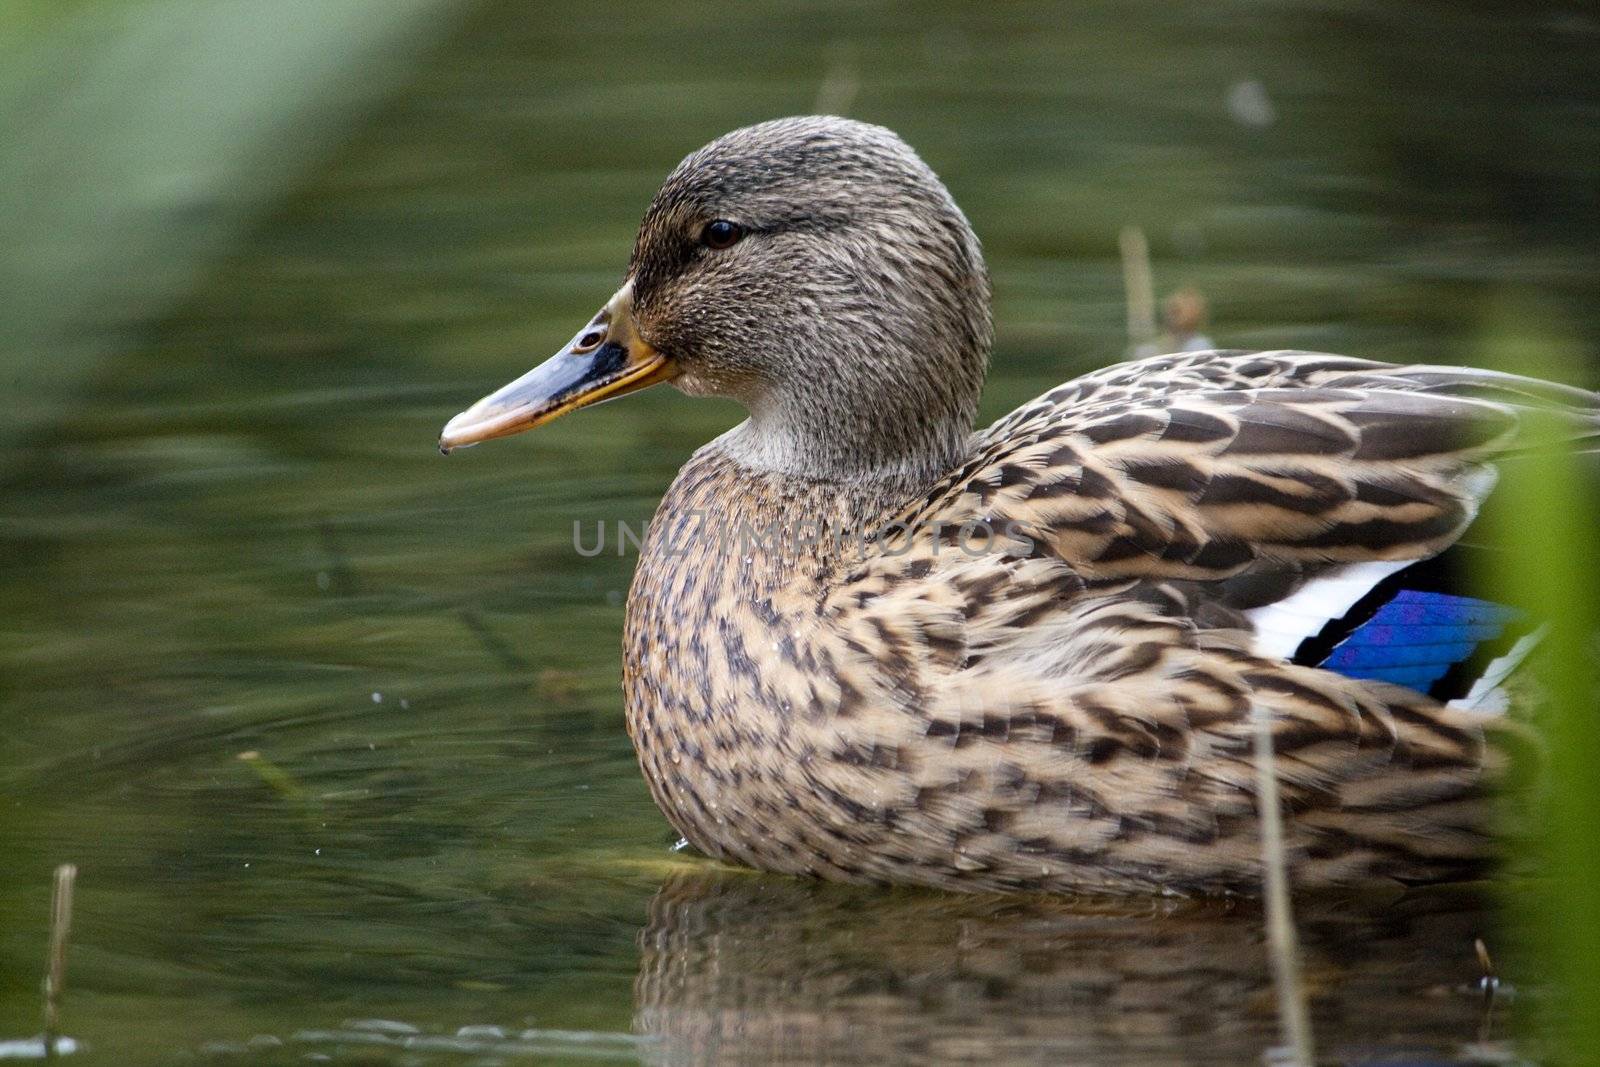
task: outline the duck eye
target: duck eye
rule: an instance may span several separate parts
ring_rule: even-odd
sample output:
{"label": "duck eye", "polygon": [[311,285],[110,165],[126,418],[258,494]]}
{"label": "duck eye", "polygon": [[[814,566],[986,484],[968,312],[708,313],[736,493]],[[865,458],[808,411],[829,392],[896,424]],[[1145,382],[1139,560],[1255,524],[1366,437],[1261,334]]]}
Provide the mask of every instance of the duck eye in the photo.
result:
{"label": "duck eye", "polygon": [[727,220],[719,219],[712,221],[705,226],[701,234],[701,243],[710,249],[717,250],[728,248],[745,235],[741,226]]}

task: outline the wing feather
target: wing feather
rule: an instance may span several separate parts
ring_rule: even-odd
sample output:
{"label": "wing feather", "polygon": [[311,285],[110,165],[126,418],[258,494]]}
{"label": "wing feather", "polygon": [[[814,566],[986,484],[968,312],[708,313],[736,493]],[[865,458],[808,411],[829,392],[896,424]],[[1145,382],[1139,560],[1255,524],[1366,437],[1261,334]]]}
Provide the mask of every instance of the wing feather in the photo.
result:
{"label": "wing feather", "polygon": [[1113,367],[1053,390],[977,436],[974,460],[934,490],[910,520],[1010,526],[1088,578],[1226,578],[1265,564],[1424,559],[1451,544],[1471,522],[1493,480],[1491,464],[1525,446],[1527,415],[1536,409],[1558,420],[1567,439],[1582,444],[1600,439],[1600,398],[1593,393],[1496,372],[1452,368],[1395,366],[1311,353],[1216,353],[1152,359]]}

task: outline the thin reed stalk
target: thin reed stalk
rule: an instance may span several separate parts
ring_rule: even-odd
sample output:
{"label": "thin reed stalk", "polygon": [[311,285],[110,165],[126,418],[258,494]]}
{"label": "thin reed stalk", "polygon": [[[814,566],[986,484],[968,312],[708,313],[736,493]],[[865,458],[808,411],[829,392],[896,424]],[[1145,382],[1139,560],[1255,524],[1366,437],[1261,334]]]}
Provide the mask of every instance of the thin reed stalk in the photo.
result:
{"label": "thin reed stalk", "polygon": [[66,957],[72,920],[73,898],[77,869],[74,864],[62,864],[55,869],[52,896],[47,970],[43,985],[44,1002],[43,1037],[44,1053],[47,1058],[55,1058],[60,1029],[59,1022],[61,1000],[65,989]]}
{"label": "thin reed stalk", "polygon": [[1258,806],[1260,813],[1265,905],[1269,953],[1285,1057],[1277,1062],[1309,1067],[1314,1063],[1313,1036],[1301,974],[1297,933],[1293,916],[1282,818],[1269,713],[1264,706],[1257,704],[1252,711]]}

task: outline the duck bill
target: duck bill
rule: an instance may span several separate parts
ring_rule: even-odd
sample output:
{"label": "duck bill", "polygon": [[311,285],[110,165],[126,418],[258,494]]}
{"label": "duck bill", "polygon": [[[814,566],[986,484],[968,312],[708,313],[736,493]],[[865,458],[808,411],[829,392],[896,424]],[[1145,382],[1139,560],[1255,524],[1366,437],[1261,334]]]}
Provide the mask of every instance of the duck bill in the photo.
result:
{"label": "duck bill", "polygon": [[623,286],[565,348],[526,374],[484,398],[450,420],[441,433],[438,447],[445,452],[531,429],[577,409],[630,393],[673,378],[677,372],[671,361],[639,337],[633,317],[631,281]]}

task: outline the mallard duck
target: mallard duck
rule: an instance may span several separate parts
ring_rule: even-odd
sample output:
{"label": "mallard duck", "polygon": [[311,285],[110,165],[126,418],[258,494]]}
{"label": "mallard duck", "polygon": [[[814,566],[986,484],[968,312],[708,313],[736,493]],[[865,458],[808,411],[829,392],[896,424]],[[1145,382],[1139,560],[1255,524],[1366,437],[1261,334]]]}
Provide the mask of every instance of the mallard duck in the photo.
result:
{"label": "mallard duck", "polygon": [[449,421],[439,441],[445,451],[539,426],[576,409],[660,383],[741,403],[749,418],[693,454],[665,494],[642,547],[626,608],[624,687],[628,729],[655,802],[688,843],[721,860],[820,878],[997,890],[1253,892],[1261,874],[1251,736],[1253,711],[1268,715],[1296,885],[1443,879],[1477,870],[1489,853],[1479,800],[1497,759],[1485,739],[1506,675],[1528,640],[1480,671],[1473,656],[1518,626],[1512,611],[1442,589],[1425,573],[1471,524],[1532,407],[1558,412],[1576,440],[1600,436],[1600,397],[1591,392],[1485,370],[1392,365],[1320,353],[1213,351],[1154,357],[1110,367],[1055,388],[983,430],[972,431],[991,344],[990,285],[975,232],[935,173],[891,130],[840,118],[802,116],[735,130],[686,157],[645,212],[623,285],[560,353]]}

